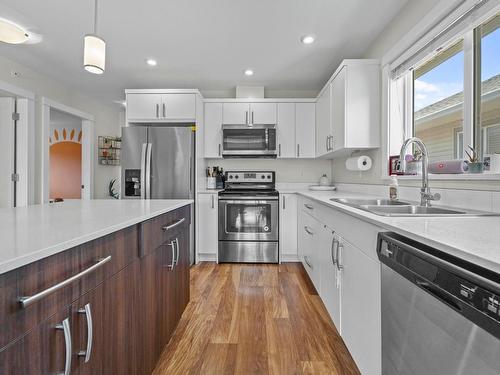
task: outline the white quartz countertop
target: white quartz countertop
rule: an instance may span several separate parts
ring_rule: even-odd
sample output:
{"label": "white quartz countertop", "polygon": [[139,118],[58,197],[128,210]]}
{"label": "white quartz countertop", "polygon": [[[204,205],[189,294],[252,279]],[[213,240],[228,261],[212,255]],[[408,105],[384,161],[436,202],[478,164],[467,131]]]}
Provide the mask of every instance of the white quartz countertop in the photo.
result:
{"label": "white quartz countertop", "polygon": [[1,240],[0,259],[0,274],[4,273],[27,264],[125,228],[192,203],[188,198],[181,200],[89,200],[85,201],[73,200],[57,203],[8,209],[0,209],[0,236]]}
{"label": "white quartz countertop", "polygon": [[455,256],[496,272],[500,274],[500,216],[474,217],[390,217],[376,215],[362,210],[331,201],[330,198],[367,198],[376,196],[344,191],[326,192],[303,190],[283,190],[279,193],[296,193],[312,199],[388,230],[395,232],[431,246]]}

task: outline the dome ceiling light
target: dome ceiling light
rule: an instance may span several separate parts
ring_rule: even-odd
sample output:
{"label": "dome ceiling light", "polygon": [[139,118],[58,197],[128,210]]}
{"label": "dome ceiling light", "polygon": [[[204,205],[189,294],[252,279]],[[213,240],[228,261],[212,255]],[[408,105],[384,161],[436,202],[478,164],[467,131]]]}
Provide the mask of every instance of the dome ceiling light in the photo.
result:
{"label": "dome ceiling light", "polygon": [[29,35],[26,30],[25,30],[20,26],[8,20],[4,19],[0,19],[0,42],[11,44],[21,44],[27,41],[29,37]]}

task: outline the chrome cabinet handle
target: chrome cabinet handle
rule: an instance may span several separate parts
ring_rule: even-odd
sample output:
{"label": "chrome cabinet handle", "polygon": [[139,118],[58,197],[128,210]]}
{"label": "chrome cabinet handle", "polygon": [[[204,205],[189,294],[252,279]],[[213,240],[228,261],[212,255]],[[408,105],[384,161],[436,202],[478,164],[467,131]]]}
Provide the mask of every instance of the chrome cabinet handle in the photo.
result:
{"label": "chrome cabinet handle", "polygon": [[304,204],[305,207],[312,210],[314,207],[312,205],[308,204]]}
{"label": "chrome cabinet handle", "polygon": [[309,234],[312,235],[314,235],[314,231],[311,230],[308,226],[304,226],[305,231]]}
{"label": "chrome cabinet handle", "polygon": [[219,144],[218,147],[218,156],[221,156],[221,144]]}
{"label": "chrome cabinet handle", "polygon": [[335,244],[338,243],[338,242],[335,237],[335,231],[333,231],[332,234],[331,252],[331,254],[332,263],[335,267],[337,261],[335,255]]}
{"label": "chrome cabinet handle", "polygon": [[333,136],[330,136],[329,139],[329,144],[330,150],[333,150]]}
{"label": "chrome cabinet handle", "polygon": [[159,105],[157,102],[156,107],[156,117],[159,118]]}
{"label": "chrome cabinet handle", "polygon": [[163,231],[167,231],[172,229],[183,223],[186,219],[187,218],[183,218],[176,221],[176,222],[170,225],[164,226],[162,228]]}
{"label": "chrome cabinet handle", "polygon": [[94,271],[102,266],[111,260],[112,256],[110,255],[105,258],[101,259],[95,264],[81,272],[61,282],[38,293],[32,296],[27,296],[19,297],[19,301],[23,309],[29,306],[43,298],[57,291],[88,274]]}
{"label": "chrome cabinet handle", "polygon": [[329,136],[327,136],[325,141],[326,151],[329,151]]}
{"label": "chrome cabinet handle", "polygon": [[179,247],[179,242],[178,238],[175,238],[174,243],[175,241],[176,247],[176,254],[175,265],[177,265],[179,261],[179,252],[180,254]]}
{"label": "chrome cabinet handle", "polygon": [[213,209],[215,208],[214,199],[214,195],[211,195],[211,208]]}
{"label": "chrome cabinet handle", "polygon": [[163,103],[162,104],[163,118],[166,118],[166,105],[167,104]]}
{"label": "chrome cabinet handle", "polygon": [[343,245],[339,241],[337,245],[336,255],[337,263],[337,268],[340,272],[344,267],[344,266],[341,261],[341,257],[343,249]]}
{"label": "chrome cabinet handle", "polygon": [[248,126],[249,123],[248,118],[248,111],[244,112],[246,113],[245,122]]}
{"label": "chrome cabinet handle", "polygon": [[171,242],[170,240],[169,246],[171,247],[172,253],[172,263],[167,267],[171,270],[173,270],[175,266],[175,243],[173,239]]}
{"label": "chrome cabinet handle", "polygon": [[283,209],[286,209],[286,196],[283,196]]}
{"label": "chrome cabinet handle", "polygon": [[62,374],[69,375],[71,370],[72,350],[72,346],[71,331],[69,322],[69,318],[65,318],[61,324],[56,324],[55,328],[58,330],[63,330],[65,342],[65,368]]}
{"label": "chrome cabinet handle", "polygon": [[91,307],[89,303],[87,303],[82,310],[82,308],[77,311],[80,314],[85,314],[87,322],[87,345],[85,351],[79,351],[77,355],[80,357],[84,357],[84,363],[88,363],[91,357],[93,338],[93,323],[92,318]]}
{"label": "chrome cabinet handle", "polygon": [[278,156],[281,157],[281,144],[279,144],[278,147]]}
{"label": "chrome cabinet handle", "polygon": [[308,256],[304,256],[304,260],[309,267],[310,268],[312,269],[313,268],[311,264],[308,260],[309,258]]}
{"label": "chrome cabinet handle", "polygon": [[252,119],[251,123],[254,124],[254,111],[252,111],[251,117],[252,115]]}
{"label": "chrome cabinet handle", "polygon": [[297,144],[297,157],[300,157],[300,144]]}

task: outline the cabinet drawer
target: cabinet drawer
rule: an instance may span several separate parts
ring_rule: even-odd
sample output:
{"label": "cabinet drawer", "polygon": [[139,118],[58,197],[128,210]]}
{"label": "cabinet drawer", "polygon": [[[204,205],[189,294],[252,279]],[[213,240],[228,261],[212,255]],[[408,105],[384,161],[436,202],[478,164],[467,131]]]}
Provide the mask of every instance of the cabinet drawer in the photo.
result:
{"label": "cabinet drawer", "polygon": [[[69,305],[83,294],[123,268],[138,255],[138,238],[137,227],[133,226],[99,239],[81,245],[30,264],[0,276],[0,340],[1,348],[35,327],[40,323],[64,307]],[[19,303],[19,297],[32,296],[59,284],[97,264],[101,260],[111,255],[111,259],[84,276],[24,307]]]}
{"label": "cabinet drawer", "polygon": [[185,227],[185,225],[190,225],[190,205],[189,205],[156,217],[144,222],[140,226],[140,256],[143,257],[147,255],[170,239],[171,239],[174,234]]}

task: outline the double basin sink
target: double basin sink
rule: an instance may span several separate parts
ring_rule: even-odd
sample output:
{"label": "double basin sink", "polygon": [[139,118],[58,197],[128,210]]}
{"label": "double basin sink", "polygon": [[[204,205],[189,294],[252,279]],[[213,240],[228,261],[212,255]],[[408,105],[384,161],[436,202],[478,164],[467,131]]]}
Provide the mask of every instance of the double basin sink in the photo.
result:
{"label": "double basin sink", "polygon": [[433,206],[429,207],[421,206],[415,203],[397,200],[383,199],[365,199],[343,198],[330,198],[331,201],[339,203],[356,208],[382,216],[466,216],[497,216],[498,214],[487,212],[471,210],[440,207]]}

